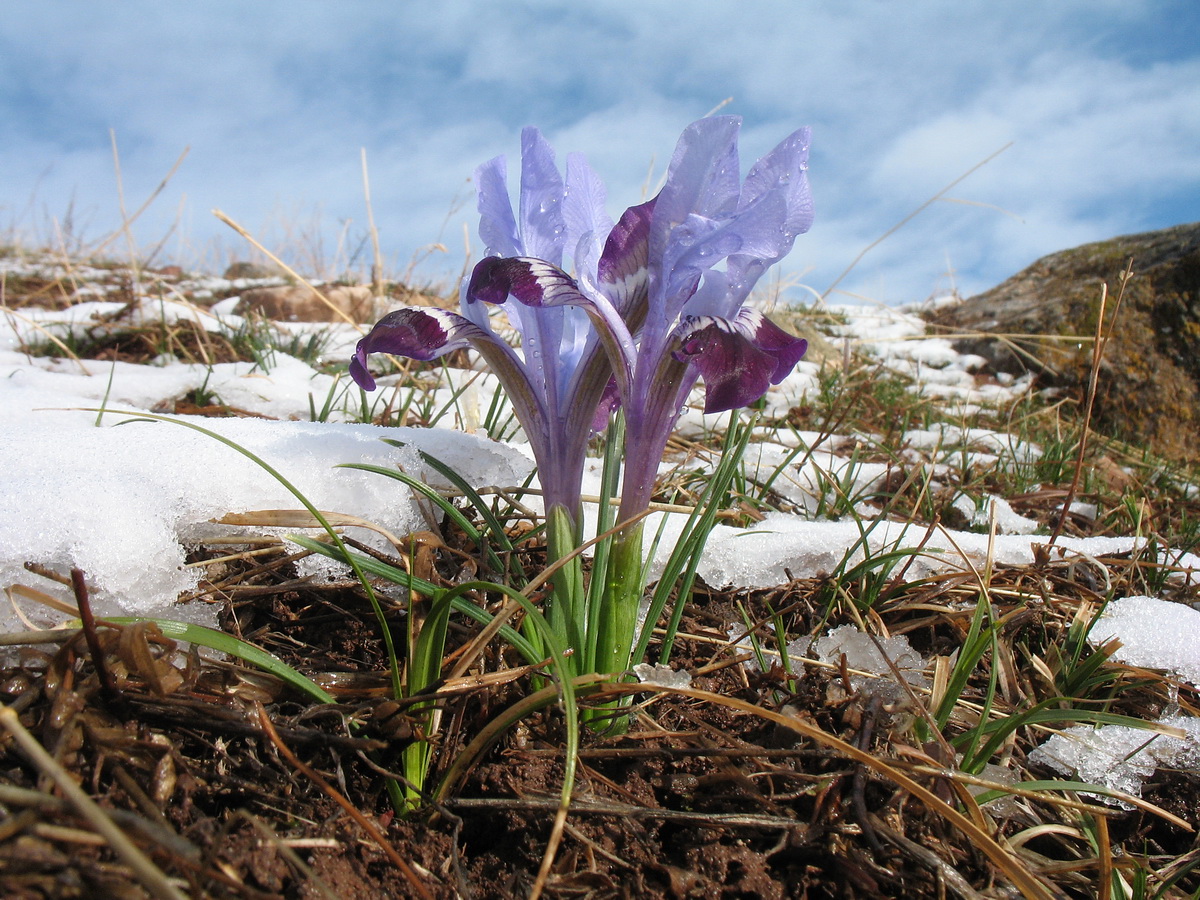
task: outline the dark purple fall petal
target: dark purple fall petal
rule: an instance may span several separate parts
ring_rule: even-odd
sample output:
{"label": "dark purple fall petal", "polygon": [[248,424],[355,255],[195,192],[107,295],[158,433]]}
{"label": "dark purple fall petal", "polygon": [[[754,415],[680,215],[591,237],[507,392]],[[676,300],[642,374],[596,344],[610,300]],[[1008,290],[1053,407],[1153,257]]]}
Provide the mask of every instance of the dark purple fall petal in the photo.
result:
{"label": "dark purple fall petal", "polygon": [[693,363],[705,379],[705,414],[747,406],[761,398],[771,384],[777,384],[789,373],[807,349],[807,341],[790,336],[756,311],[743,309],[733,321],[709,316],[688,318],[681,324],[678,348],[672,353],[676,360]]}
{"label": "dark purple fall petal", "polygon": [[453,340],[452,335],[451,314],[441,310],[428,310],[413,308],[406,308],[386,314],[358,344],[350,365],[350,373],[355,382],[367,390],[375,390],[375,381],[366,367],[366,359],[369,354],[379,352],[426,361],[436,358],[454,349],[469,345],[464,338]]}
{"label": "dark purple fall petal", "polygon": [[575,280],[557,267],[543,260],[526,257],[499,258],[489,256],[476,265],[469,282],[467,296],[471,299],[496,304],[504,303],[510,295],[526,306],[535,307],[551,307],[587,303],[587,298],[580,292]]}
{"label": "dark purple fall petal", "polygon": [[755,310],[743,308],[737,318],[750,332],[753,343],[775,359],[776,367],[770,378],[771,384],[779,384],[803,357],[807,349],[807,341],[793,336],[777,326],[768,318]]}
{"label": "dark purple fall petal", "polygon": [[376,389],[376,382],[366,365],[366,352],[359,346],[349,364],[349,373],[354,382],[366,391],[372,391]]}
{"label": "dark purple fall petal", "polygon": [[648,240],[655,202],[651,201],[627,209],[610,232],[597,267],[598,281],[605,286],[615,307],[624,314],[634,302],[637,295],[645,292],[648,275]]}

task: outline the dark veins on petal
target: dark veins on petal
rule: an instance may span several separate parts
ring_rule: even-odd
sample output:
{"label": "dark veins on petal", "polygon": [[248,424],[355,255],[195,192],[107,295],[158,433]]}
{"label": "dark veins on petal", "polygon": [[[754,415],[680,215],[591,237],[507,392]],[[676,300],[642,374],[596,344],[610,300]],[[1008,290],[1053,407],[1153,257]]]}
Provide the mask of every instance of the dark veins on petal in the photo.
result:
{"label": "dark veins on petal", "polygon": [[526,257],[509,258],[489,257],[480,261],[473,271],[468,287],[468,296],[473,299],[496,304],[504,303],[510,295],[526,305],[537,307],[577,302],[582,299],[575,281],[560,269],[542,260]]}
{"label": "dark veins on petal", "polygon": [[357,345],[355,354],[350,365],[350,373],[355,382],[367,390],[374,390],[375,382],[366,367],[367,354],[379,352],[404,356],[419,360],[431,360],[445,352],[448,339],[448,334],[443,324],[433,314],[417,309],[401,309],[385,315]]}
{"label": "dark veins on petal", "polygon": [[692,328],[685,332],[674,355],[678,361],[694,363],[706,381],[705,413],[713,413],[746,406],[761,398],[769,386],[783,380],[808,348],[806,341],[792,337],[756,313],[744,311],[734,322],[708,317],[684,322]]}
{"label": "dark veins on petal", "polygon": [[603,253],[598,263],[598,277],[601,282],[611,284],[633,283],[644,279],[648,260],[648,239],[655,201],[650,201],[627,209],[613,228],[606,241]]}

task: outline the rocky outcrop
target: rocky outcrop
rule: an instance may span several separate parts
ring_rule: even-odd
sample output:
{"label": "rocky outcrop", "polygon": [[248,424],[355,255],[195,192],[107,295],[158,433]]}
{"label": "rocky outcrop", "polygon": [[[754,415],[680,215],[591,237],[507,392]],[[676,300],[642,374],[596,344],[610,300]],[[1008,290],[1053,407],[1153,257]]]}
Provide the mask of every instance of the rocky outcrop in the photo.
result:
{"label": "rocky outcrop", "polygon": [[[1108,290],[1106,329],[1113,329],[1100,374],[1094,421],[1098,429],[1173,458],[1200,460],[1200,222],[1086,245],[1047,256],[990,291],[927,315],[932,330],[960,336],[956,348],[985,357],[997,370],[1015,373],[1032,370],[1039,374],[1039,383],[1083,398],[1091,366],[1091,340],[1096,330],[1103,284]],[[1122,290],[1122,274],[1132,259],[1132,269],[1116,319],[1112,319],[1116,299]]]}
{"label": "rocky outcrop", "polygon": [[230,264],[223,273],[223,277],[229,280],[254,279],[264,279],[278,276],[282,274],[281,270],[269,267],[261,264],[243,261],[235,261]]}
{"label": "rocky outcrop", "polygon": [[373,321],[381,312],[369,286],[328,285],[319,287],[320,296],[312,289],[303,285],[287,286],[257,288],[244,292],[236,310],[240,314],[256,313],[277,321],[332,322],[350,320],[356,322]]}

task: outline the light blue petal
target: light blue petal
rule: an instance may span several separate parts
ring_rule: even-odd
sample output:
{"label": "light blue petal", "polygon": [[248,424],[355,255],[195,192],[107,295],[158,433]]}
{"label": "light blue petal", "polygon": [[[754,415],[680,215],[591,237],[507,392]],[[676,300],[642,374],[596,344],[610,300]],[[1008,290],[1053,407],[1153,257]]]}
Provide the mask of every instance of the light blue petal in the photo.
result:
{"label": "light blue petal", "polygon": [[793,237],[808,230],[813,222],[813,203],[806,175],[811,132],[806,126],[794,132],[767,154],[755,163],[744,182],[738,209],[744,209],[770,191],[783,191],[790,211],[787,229]]}
{"label": "light blue petal", "polygon": [[561,265],[566,230],[562,207],[565,190],[564,182],[555,164],[553,150],[537,128],[527,127],[522,132],[522,169],[519,208],[522,247],[520,254],[501,254],[531,256],[546,260],[556,265]]}
{"label": "light blue petal", "polygon": [[480,215],[479,233],[487,254],[505,256],[520,255],[520,241],[508,191],[506,161],[504,156],[497,156],[475,169],[475,180],[477,195],[477,208]]}
{"label": "light blue petal", "polygon": [[563,203],[563,218],[566,228],[564,245],[566,251],[572,255],[575,271],[594,271],[600,254],[602,243],[613,227],[613,222],[606,210],[606,189],[601,179],[589,165],[581,153],[568,154],[566,170],[566,192]]}
{"label": "light blue petal", "polygon": [[[795,132],[755,164],[748,177],[735,211],[721,220],[693,214],[669,233],[663,256],[663,313],[671,319],[683,313],[685,301],[687,315],[708,314],[732,317],[750,293],[762,274],[790,251],[797,234],[807,230],[812,223],[812,200],[806,173],[809,136],[808,128]],[[699,276],[726,259],[727,295],[715,306],[711,296],[705,299],[703,312],[694,311],[691,296],[697,288]]]}
{"label": "light blue petal", "polygon": [[706,219],[724,218],[736,212],[740,191],[740,174],[737,145],[740,117],[722,116],[702,119],[687,127],[680,138],[668,170],[666,182],[656,201],[654,223],[650,238],[650,258],[661,258],[671,231],[696,216]]}

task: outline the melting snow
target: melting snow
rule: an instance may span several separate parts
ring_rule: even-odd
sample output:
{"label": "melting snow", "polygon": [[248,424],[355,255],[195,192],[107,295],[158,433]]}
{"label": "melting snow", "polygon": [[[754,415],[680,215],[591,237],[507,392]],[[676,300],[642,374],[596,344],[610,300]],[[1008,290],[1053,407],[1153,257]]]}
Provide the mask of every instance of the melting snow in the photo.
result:
{"label": "melting snow", "polygon": [[994,518],[997,534],[1032,534],[1041,527],[1039,522],[1019,515],[1005,499],[992,495],[984,495],[982,507],[967,495],[960,495],[951,505],[963,514],[973,528],[989,528]]}
{"label": "melting snow", "polygon": [[[1125,726],[1110,725],[1100,727],[1074,726],[1055,736],[1029,754],[1029,763],[1045,765],[1085,782],[1140,797],[1143,784],[1160,768],[1200,768],[1200,719],[1194,717],[1172,716],[1158,720],[1154,725],[1167,729],[1179,729],[1183,737]],[[1109,797],[1097,795],[1105,802],[1124,807],[1129,805]]]}
{"label": "melting snow", "polygon": [[753,640],[743,625],[735,624],[729,630],[730,649],[739,654],[753,653],[743,664],[749,671],[761,671],[760,658],[767,666],[780,665],[783,653],[787,654],[790,672],[802,677],[810,645],[816,662],[839,667],[844,654],[848,670],[853,670],[850,679],[853,688],[868,696],[878,696],[885,702],[894,702],[907,694],[897,680],[892,664],[907,684],[918,690],[929,688],[929,680],[923,673],[927,663],[904,636],[874,637],[861,631],[853,623],[837,627],[815,641],[807,637],[798,638],[787,643],[781,652],[772,626],[767,622],[760,630],[757,640]]}
{"label": "melting snow", "polygon": [[669,666],[660,664],[653,665],[643,663],[634,665],[633,670],[640,683],[657,686],[672,688],[688,688],[691,683],[691,676],[685,671],[673,669]]}
{"label": "melting snow", "polygon": [[[1200,719],[1173,715],[1155,723],[1166,728],[1182,730],[1183,736],[1165,735],[1126,726],[1072,727],[1048,740],[1030,754],[1029,761],[1044,764],[1085,781],[1139,796],[1144,782],[1159,768],[1200,768]],[[1200,684],[1200,611],[1179,603],[1146,596],[1132,596],[1111,602],[1089,633],[1089,641],[1097,647],[1115,637],[1122,643],[1111,658],[1134,666],[1164,670],[1194,685]],[[1101,796],[1107,802],[1117,802]]]}
{"label": "melting snow", "polygon": [[[203,388],[229,405],[282,420],[191,419],[264,457],[321,509],[364,517],[397,534],[424,526],[425,510],[397,482],[336,466],[345,462],[401,463],[410,473],[424,471],[413,451],[397,452],[378,439],[397,436],[445,460],[468,480],[479,485],[519,485],[531,471],[528,455],[511,423],[502,442],[448,428],[391,430],[346,423],[336,408],[322,425],[300,421],[348,386],[278,351],[266,370],[248,363],[189,365],[166,358],[153,367],[28,356],[25,347],[52,335],[63,341],[146,321],[191,321],[218,332],[233,332],[245,325],[226,300],[207,312],[168,299],[147,299],[135,305],[93,299],[64,311],[6,310],[0,320],[0,399],[7,427],[0,436],[0,500],[8,513],[0,523],[0,587],[26,583],[70,601],[64,592],[24,571],[25,562],[86,570],[102,612],[160,613],[197,582],[195,571],[186,566],[184,545],[216,533],[211,520],[230,512],[299,506],[292,496],[263,471],[230,447],[178,425],[142,422],[116,426],[126,417],[110,411],[96,428],[96,414],[77,410],[100,406],[134,412],[152,411]],[[1038,536],[1017,533],[988,536],[889,522],[859,524],[774,512],[749,529],[718,525],[702,561],[699,574],[712,586],[774,587],[793,577],[814,576],[892,548],[914,550],[909,576],[985,561],[1020,564],[1031,561]],[[854,440],[796,432],[753,448],[749,473],[810,515],[837,490],[865,497],[878,490],[888,469],[838,452]],[[1020,383],[979,387],[968,371],[973,361],[953,356],[942,339],[925,338],[920,320],[904,311],[843,307],[845,336],[868,345],[887,365],[911,369],[920,384],[967,406],[1028,389]],[[905,435],[908,448],[957,445],[956,458],[1029,460],[1038,452],[1002,434],[941,429]],[[435,408],[448,407],[447,423],[481,428],[496,384],[488,373],[463,372],[434,396]],[[805,361],[765,399],[770,410],[785,412],[817,385],[817,365]],[[282,326],[301,337],[315,328],[328,337],[327,358],[348,359],[358,334],[346,325]],[[1059,541],[1064,551],[1095,555],[1135,550],[1133,537]],[[683,433],[720,429],[726,417],[701,415],[693,407],[680,421]],[[649,527],[665,530],[656,565],[661,565],[683,517],[659,514]],[[1002,532],[1028,529],[995,500]],[[242,286],[215,280],[206,289],[226,291]],[[17,627],[10,614],[0,628]],[[107,297],[103,286],[88,296]],[[1183,567],[1200,563],[1185,555]]]}
{"label": "melting snow", "polygon": [[1113,638],[1119,639],[1122,645],[1112,656],[1114,660],[1138,667],[1164,670],[1189,683],[1200,686],[1200,611],[1183,604],[1146,596],[1131,596],[1110,603],[1089,634],[1089,641],[1098,646]]}
{"label": "melting snow", "polygon": [[874,637],[863,632],[851,623],[833,629],[826,635],[816,641],[814,646],[820,661],[840,666],[840,659],[844,654],[848,668],[878,676],[874,678],[852,673],[850,680],[853,688],[868,695],[873,695],[888,703],[901,699],[907,693],[900,684],[892,667],[898,671],[902,679],[915,690],[929,688],[929,680],[923,673],[927,661],[912,648],[907,638],[902,635],[886,637]]}

